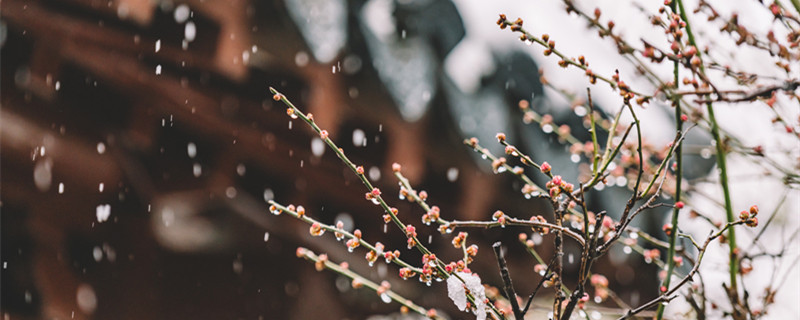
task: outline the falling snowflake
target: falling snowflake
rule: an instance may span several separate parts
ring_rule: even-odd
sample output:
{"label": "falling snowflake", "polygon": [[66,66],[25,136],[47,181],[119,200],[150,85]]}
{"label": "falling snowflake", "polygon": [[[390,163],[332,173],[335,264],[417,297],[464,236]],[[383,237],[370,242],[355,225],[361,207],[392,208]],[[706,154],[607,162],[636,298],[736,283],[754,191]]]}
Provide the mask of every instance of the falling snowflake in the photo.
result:
{"label": "falling snowflake", "polygon": [[110,216],[110,214],[111,208],[109,204],[102,204],[97,206],[96,211],[96,215],[97,221],[101,223],[107,221]]}

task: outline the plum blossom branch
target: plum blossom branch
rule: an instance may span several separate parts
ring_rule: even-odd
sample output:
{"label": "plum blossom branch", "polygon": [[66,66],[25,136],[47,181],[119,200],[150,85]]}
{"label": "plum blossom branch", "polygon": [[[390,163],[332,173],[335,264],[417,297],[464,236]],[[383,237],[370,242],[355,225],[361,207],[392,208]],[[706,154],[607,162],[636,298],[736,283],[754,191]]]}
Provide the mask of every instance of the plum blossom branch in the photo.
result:
{"label": "plum blossom branch", "polygon": [[303,247],[299,247],[296,252],[298,258],[302,258],[314,262],[318,271],[328,269],[351,279],[351,286],[355,289],[366,287],[375,291],[378,295],[387,297],[392,300],[402,305],[406,310],[410,310],[431,319],[444,319],[438,315],[434,309],[425,309],[409,299],[403,297],[392,290],[390,285],[386,280],[378,284],[350,270],[348,264],[345,262],[337,264],[328,260],[327,255],[323,254],[317,255],[313,252]]}

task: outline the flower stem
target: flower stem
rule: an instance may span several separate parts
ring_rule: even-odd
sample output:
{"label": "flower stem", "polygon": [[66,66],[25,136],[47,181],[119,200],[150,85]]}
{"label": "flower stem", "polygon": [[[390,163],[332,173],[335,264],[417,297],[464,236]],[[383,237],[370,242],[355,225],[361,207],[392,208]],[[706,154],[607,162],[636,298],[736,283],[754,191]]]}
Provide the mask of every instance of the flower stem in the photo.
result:
{"label": "flower stem", "polygon": [[[720,184],[722,188],[725,203],[726,219],[728,223],[736,221],[734,217],[728,184],[725,150],[725,146],[719,132],[719,127],[714,114],[712,103],[708,102],[706,104],[708,113],[708,117],[711,124],[711,133],[716,145],[716,154],[720,177]],[[730,259],[729,263],[730,287],[731,292],[737,293],[737,282],[736,278],[738,271],[738,261],[736,251],[737,245],[736,240],[736,236],[734,228],[728,228],[728,233],[729,255]],[[682,0],[677,0],[681,18],[686,24],[686,30],[690,44],[697,47],[690,23],[685,12],[684,6]],[[702,62],[699,67],[701,73],[706,72]],[[698,51],[696,56],[701,57],[700,51]]]}
{"label": "flower stem", "polygon": [[[668,265],[666,275],[662,287],[669,289],[671,280],[675,267],[675,260],[674,260],[678,226],[678,218],[680,210],[677,206],[673,209],[671,223],[673,230],[670,234],[669,241],[669,246],[666,261]],[[681,201],[682,167],[682,144],[679,144],[675,150],[676,164],[676,183],[674,199],[676,203]],[[683,128],[681,101],[676,97],[674,101],[676,123],[676,129],[679,133]],[[674,82],[677,86],[679,79],[679,69],[680,65],[678,61],[673,61],[673,68]],[[662,320],[665,308],[664,304],[659,304],[657,311],[657,320]],[[676,10],[676,4],[674,1],[671,5],[673,12]]]}

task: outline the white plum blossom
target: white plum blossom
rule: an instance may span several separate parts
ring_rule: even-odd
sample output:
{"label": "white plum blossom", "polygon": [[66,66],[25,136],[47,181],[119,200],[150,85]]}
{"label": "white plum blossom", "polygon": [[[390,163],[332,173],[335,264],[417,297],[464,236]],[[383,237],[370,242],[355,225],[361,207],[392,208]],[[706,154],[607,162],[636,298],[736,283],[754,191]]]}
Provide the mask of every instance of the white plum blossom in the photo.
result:
{"label": "white plum blossom", "polygon": [[[466,290],[468,289],[473,296],[475,301],[475,307],[474,312],[476,315],[478,320],[482,320],[486,319],[486,305],[485,301],[486,299],[484,287],[481,283],[480,277],[476,274],[462,272],[458,272],[447,279],[448,296],[460,310],[465,311],[467,304]],[[456,276],[456,275],[465,281],[462,283]]]}

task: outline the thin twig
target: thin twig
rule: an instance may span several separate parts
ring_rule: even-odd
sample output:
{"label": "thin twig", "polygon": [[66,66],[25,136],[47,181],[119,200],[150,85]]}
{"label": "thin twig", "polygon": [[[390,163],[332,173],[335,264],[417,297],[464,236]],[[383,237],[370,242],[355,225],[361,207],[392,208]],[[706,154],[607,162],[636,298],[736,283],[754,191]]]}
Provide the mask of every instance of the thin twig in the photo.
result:
{"label": "thin twig", "polygon": [[495,242],[492,246],[494,252],[499,266],[501,277],[503,281],[504,285],[504,290],[511,305],[514,314],[516,319],[523,319],[524,313],[520,309],[519,304],[518,306],[517,296],[513,286],[509,271],[506,264],[506,260],[505,260],[501,242]]}

